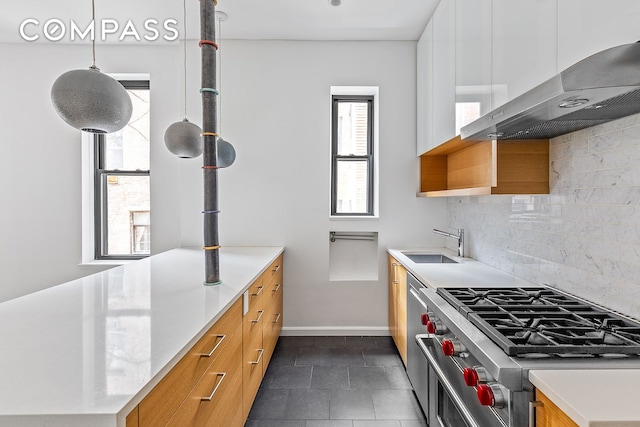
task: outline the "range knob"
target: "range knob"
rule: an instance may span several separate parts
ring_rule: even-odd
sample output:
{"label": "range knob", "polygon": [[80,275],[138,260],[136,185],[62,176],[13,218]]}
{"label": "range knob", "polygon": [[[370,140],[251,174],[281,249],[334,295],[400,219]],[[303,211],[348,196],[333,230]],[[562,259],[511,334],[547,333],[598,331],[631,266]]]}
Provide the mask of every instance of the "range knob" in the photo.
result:
{"label": "range knob", "polygon": [[422,313],[421,316],[421,323],[426,326],[430,319],[430,317],[428,313]]}
{"label": "range knob", "polygon": [[441,345],[442,351],[445,356],[458,356],[467,349],[457,340],[453,339],[444,339]]}
{"label": "range knob", "polygon": [[491,384],[484,384],[478,385],[477,390],[477,396],[479,401],[481,405],[493,407],[498,408],[502,408],[505,403],[505,396],[503,392],[502,387],[496,383]]}
{"label": "range knob", "polygon": [[468,367],[463,369],[463,374],[466,385],[473,387],[479,384],[485,383],[489,381],[489,375],[486,370],[486,369],[481,366],[475,366],[471,368]]}
{"label": "range knob", "polygon": [[441,321],[433,319],[427,321],[426,326],[427,332],[431,334],[442,335],[448,332],[448,329]]}

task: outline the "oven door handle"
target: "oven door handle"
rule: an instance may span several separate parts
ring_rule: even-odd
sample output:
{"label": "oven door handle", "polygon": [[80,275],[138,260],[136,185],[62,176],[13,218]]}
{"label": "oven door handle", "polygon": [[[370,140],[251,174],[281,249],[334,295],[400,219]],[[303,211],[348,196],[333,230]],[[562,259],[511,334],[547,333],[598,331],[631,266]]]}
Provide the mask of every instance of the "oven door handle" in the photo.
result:
{"label": "oven door handle", "polygon": [[449,381],[435,358],[429,353],[428,349],[422,339],[431,339],[430,335],[426,334],[420,334],[415,336],[415,340],[422,352],[437,375],[439,381],[443,386],[451,399],[467,423],[471,427],[481,427],[474,419],[464,404],[464,403]]}

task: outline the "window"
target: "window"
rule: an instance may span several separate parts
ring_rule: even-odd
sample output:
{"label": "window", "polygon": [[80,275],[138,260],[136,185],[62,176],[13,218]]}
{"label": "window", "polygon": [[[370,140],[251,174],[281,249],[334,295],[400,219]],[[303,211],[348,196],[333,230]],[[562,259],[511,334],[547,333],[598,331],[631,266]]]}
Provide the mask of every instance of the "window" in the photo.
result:
{"label": "window", "polygon": [[374,216],[374,210],[374,108],[374,96],[368,95],[332,95],[332,136],[331,199],[331,216]]}
{"label": "window", "polygon": [[149,81],[144,81],[121,81],[132,99],[133,113],[130,122],[120,131],[109,134],[93,134],[94,168],[94,233],[95,259],[136,259],[150,255],[150,140],[149,136],[150,122],[150,100]]}

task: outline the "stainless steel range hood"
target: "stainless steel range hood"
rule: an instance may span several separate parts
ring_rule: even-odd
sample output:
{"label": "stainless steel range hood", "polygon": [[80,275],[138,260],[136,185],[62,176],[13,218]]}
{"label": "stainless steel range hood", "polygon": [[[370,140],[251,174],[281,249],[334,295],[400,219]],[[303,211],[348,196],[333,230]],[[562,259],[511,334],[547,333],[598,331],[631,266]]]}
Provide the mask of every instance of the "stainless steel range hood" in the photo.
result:
{"label": "stainless steel range hood", "polygon": [[600,124],[640,112],[640,42],[607,49],[582,60],[554,77],[460,129],[462,139],[482,140],[493,139],[501,140],[550,138],[581,129]]}

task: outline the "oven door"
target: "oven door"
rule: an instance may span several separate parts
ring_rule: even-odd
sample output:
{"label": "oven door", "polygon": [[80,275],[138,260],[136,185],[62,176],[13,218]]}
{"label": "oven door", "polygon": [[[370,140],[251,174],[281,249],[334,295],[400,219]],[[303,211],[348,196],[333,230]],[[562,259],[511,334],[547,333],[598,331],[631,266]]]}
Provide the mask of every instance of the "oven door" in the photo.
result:
{"label": "oven door", "polygon": [[437,341],[427,334],[416,335],[416,341],[429,367],[429,405],[427,417],[430,427],[506,427],[502,420],[492,415],[487,414],[487,408],[479,407],[474,388],[459,383],[461,375],[453,375],[449,370],[442,366],[436,353],[440,346],[436,347]]}

